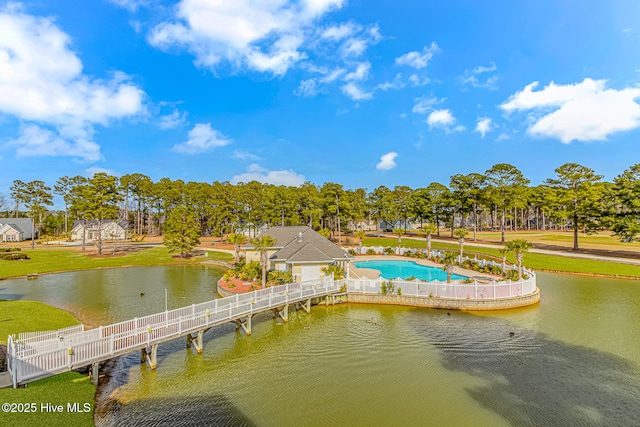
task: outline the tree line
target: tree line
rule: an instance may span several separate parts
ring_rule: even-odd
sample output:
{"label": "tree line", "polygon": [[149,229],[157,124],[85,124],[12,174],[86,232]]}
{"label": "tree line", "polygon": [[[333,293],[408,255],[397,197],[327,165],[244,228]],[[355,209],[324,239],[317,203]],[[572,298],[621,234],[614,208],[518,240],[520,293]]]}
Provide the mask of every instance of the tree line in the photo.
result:
{"label": "tree line", "polygon": [[[250,230],[254,237],[260,227],[280,225],[308,225],[317,230],[324,230],[337,240],[349,229],[349,224],[367,220],[374,222],[400,220],[405,227],[409,220],[422,226],[434,223],[437,236],[442,229],[466,228],[472,230],[474,240],[479,229],[500,230],[503,243],[505,230],[572,230],[574,234],[574,248],[578,248],[578,232],[590,233],[609,228],[624,242],[634,241],[640,234],[640,164],[633,165],[609,182],[589,168],[576,163],[568,163],[556,168],[555,176],[534,187],[514,165],[499,163],[482,173],[458,174],[451,176],[448,185],[434,181],[425,187],[413,188],[406,186],[346,189],[340,183],[328,182],[320,186],[307,182],[297,187],[261,183],[256,181],[234,184],[227,182],[187,182],[165,178],[155,182],[146,175],[136,173],[118,177],[99,172],[90,178],[79,176],[58,178],[52,189],[40,180],[28,182],[15,180],[10,188],[11,206],[0,197],[0,203],[10,216],[29,216],[44,234],[59,236],[67,235],[74,220],[123,220],[128,222],[130,232],[140,235],[163,235],[170,224],[170,214],[180,207],[180,218],[192,217],[200,235],[217,235],[223,237],[240,229]],[[65,211],[50,211],[54,193],[64,199]]]}

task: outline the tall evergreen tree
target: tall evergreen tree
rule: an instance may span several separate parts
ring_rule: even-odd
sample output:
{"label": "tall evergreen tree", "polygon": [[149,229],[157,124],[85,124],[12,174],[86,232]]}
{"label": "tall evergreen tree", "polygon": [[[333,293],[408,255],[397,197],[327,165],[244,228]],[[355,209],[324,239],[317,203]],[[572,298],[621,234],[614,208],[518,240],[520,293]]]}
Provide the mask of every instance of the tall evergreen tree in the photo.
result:
{"label": "tall evergreen tree", "polygon": [[567,163],[554,170],[558,178],[546,180],[547,184],[558,191],[559,202],[566,210],[572,222],[573,232],[573,249],[578,249],[578,233],[580,229],[587,233],[591,233],[601,227],[600,218],[602,214],[602,206],[600,202],[603,194],[603,187],[597,183],[602,179],[602,175],[596,175],[592,169],[575,163]]}

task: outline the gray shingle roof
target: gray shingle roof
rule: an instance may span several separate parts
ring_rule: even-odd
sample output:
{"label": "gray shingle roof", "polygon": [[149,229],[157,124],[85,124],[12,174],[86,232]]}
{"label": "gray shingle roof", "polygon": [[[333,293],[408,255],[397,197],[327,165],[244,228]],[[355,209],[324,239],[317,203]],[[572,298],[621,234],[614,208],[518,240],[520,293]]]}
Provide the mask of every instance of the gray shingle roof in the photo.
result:
{"label": "gray shingle roof", "polygon": [[3,224],[8,224],[18,231],[23,233],[25,239],[31,239],[32,221],[30,218],[0,218],[0,224],[5,225]]}
{"label": "gray shingle roof", "polygon": [[[262,231],[259,236],[266,235],[273,237],[277,242],[273,248],[282,248],[286,245],[292,240],[297,237],[300,232],[304,233],[304,232],[310,228],[306,226],[291,226],[287,227],[273,227],[263,231]],[[253,245],[249,242],[242,249],[253,249]]]}
{"label": "gray shingle roof", "polygon": [[[350,259],[351,257],[348,253],[312,229],[306,226],[291,226],[289,227],[273,227],[261,233],[260,235],[268,235],[276,239],[276,245],[272,248],[280,249],[269,258],[272,260],[280,260],[288,262],[329,262]],[[253,249],[253,245],[249,244],[243,247],[250,250]],[[301,235],[301,241],[299,241],[299,235]]]}

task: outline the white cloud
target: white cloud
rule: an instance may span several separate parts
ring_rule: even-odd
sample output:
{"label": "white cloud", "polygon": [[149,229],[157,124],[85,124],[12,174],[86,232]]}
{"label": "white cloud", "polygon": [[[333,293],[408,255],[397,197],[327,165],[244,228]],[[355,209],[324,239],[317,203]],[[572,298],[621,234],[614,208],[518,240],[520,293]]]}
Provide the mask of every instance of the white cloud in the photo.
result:
{"label": "white cloud", "polygon": [[96,166],[85,169],[85,173],[87,177],[92,178],[95,174],[100,173],[106,173],[107,175],[114,176],[121,176],[121,174],[114,171],[114,170],[106,168],[98,167],[94,167]]}
{"label": "white cloud", "polygon": [[350,82],[345,85],[341,87],[342,92],[353,100],[357,101],[362,100],[367,100],[373,98],[373,93],[365,91],[352,82]]}
{"label": "white cloud", "polygon": [[465,69],[465,75],[459,77],[463,84],[470,84],[474,87],[479,88],[485,88],[491,90],[498,90],[497,83],[499,78],[496,74],[488,77],[482,82],[478,76],[483,74],[496,72],[497,66],[495,62],[491,62],[489,66],[478,66],[470,71]]}
{"label": "white cloud", "polygon": [[632,32],[632,28],[628,27],[623,29],[623,33],[628,33]]}
{"label": "white cloud", "polygon": [[82,64],[75,52],[70,49],[70,37],[56,26],[52,19],[32,16],[23,13],[20,6],[14,4],[0,10],[0,112],[16,117],[26,124],[22,135],[10,144],[17,147],[18,155],[64,155],[78,157],[88,161],[101,159],[100,148],[93,140],[96,125],[107,126],[111,121],[144,114],[146,110],[144,103],[146,96],[142,90],[130,82],[127,76],[120,72],[114,72],[110,79],[105,80],[88,77],[82,73]]}
{"label": "white cloud", "polygon": [[325,83],[330,83],[336,80],[340,77],[346,72],[345,70],[341,68],[337,68],[337,69],[327,73],[324,77],[319,79],[320,82]]}
{"label": "white cloud", "polygon": [[493,130],[492,121],[492,119],[487,117],[477,118],[477,124],[475,130],[475,131],[480,133],[482,138],[484,138],[486,134],[487,133]]}
{"label": "white cloud", "polygon": [[160,23],[151,32],[148,39],[153,46],[165,50],[175,47],[184,48],[191,52],[196,58],[196,65],[204,67],[215,68],[224,60],[239,68],[247,67],[253,70],[282,75],[293,65],[308,56],[302,49],[303,45],[309,38],[316,21],[331,11],[341,7],[345,0],[308,0],[297,2],[289,0],[258,1],[248,0],[220,0],[213,2],[206,0],[181,0],[177,6],[174,19]]}
{"label": "white cloud", "polygon": [[200,123],[195,125],[193,129],[189,131],[187,141],[180,144],[174,145],[173,150],[177,152],[188,154],[196,154],[206,152],[218,147],[224,146],[233,143],[231,139],[227,138],[218,131],[212,128],[210,123],[204,124]]}
{"label": "white cloud", "polygon": [[435,110],[430,113],[425,122],[432,128],[438,128],[443,129],[447,133],[463,131],[465,128],[459,125],[452,128],[456,123],[456,119],[448,109],[442,109],[438,110]]}
{"label": "white cloud", "polygon": [[368,79],[369,73],[371,66],[370,62],[358,63],[356,70],[353,71],[345,75],[344,80],[347,81],[360,81]]}
{"label": "white cloud", "polygon": [[390,170],[396,167],[397,165],[395,161],[395,160],[398,155],[396,152],[390,152],[386,154],[385,154],[380,157],[380,161],[376,164],[376,169],[381,170]]}
{"label": "white cloud", "polygon": [[170,114],[163,115],[159,117],[158,126],[159,128],[164,130],[176,128],[186,123],[187,112],[180,112],[177,110],[175,110]]}
{"label": "white cloud", "polygon": [[310,79],[302,80],[296,90],[293,91],[296,96],[308,97],[312,97],[316,95],[320,92],[317,81],[314,77]]}
{"label": "white cloud", "polygon": [[620,90],[606,88],[606,80],[595,80],[588,78],[579,83],[558,85],[552,82],[541,90],[533,91],[539,84],[535,81],[510,97],[500,108],[507,112],[520,111],[531,111],[530,117],[533,121],[527,130],[529,135],[559,139],[562,143],[568,143],[574,140],[582,141],[605,140],[611,134],[640,127],[640,106],[636,101],[640,96],[640,87],[625,88]]}
{"label": "white cloud", "polygon": [[392,82],[387,81],[383,83],[376,86],[375,89],[378,90],[386,91],[391,89],[396,90],[404,88],[405,86],[404,82],[402,81],[402,77],[401,73],[397,73],[394,78]]}
{"label": "white cloud", "polygon": [[430,79],[427,77],[421,78],[416,74],[412,74],[409,78],[409,82],[414,86],[423,86],[429,83],[430,83]]}
{"label": "white cloud", "polygon": [[511,135],[508,134],[503,132],[504,133],[500,133],[496,139],[496,141],[500,141],[507,140],[511,138]]}
{"label": "white cloud", "polygon": [[428,47],[424,47],[422,52],[415,51],[409,52],[395,59],[396,65],[402,65],[412,67],[418,69],[425,68],[435,53],[436,53],[440,50],[436,42],[432,42],[432,44]]}
{"label": "white cloud", "polygon": [[255,161],[260,159],[259,157],[253,154],[246,151],[241,150],[237,150],[233,152],[233,157],[241,160],[251,160]]}
{"label": "white cloud", "polygon": [[256,164],[252,164],[247,168],[247,172],[233,176],[231,180],[232,184],[237,184],[239,182],[245,182],[256,181],[275,185],[298,186],[302,185],[306,180],[304,176],[295,172],[292,170],[279,170],[271,171]]}
{"label": "white cloud", "polygon": [[112,3],[116,5],[124,8],[132,12],[137,10],[142,7],[148,7],[152,2],[152,0],[108,0]]}
{"label": "white cloud", "polygon": [[434,106],[444,101],[446,98],[439,99],[436,97],[429,97],[423,96],[414,100],[415,102],[413,109],[412,107],[412,112],[420,114],[424,114],[432,110]]}
{"label": "white cloud", "polygon": [[322,38],[338,41],[350,36],[359,30],[359,26],[352,22],[348,22],[337,26],[332,26],[324,30],[321,35]]}
{"label": "white cloud", "polygon": [[88,139],[78,138],[75,142],[70,142],[62,138],[55,132],[32,124],[23,128],[20,136],[16,139],[10,141],[5,145],[9,147],[15,146],[17,157],[50,156],[69,156],[81,158],[90,161],[96,161],[102,159],[100,152],[100,147],[95,143]]}

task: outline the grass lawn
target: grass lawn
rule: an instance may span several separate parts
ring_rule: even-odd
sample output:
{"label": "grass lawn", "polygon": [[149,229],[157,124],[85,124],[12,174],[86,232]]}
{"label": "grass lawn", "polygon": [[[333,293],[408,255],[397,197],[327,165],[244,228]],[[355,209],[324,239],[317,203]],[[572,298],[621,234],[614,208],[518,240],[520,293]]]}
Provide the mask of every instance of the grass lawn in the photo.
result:
{"label": "grass lawn", "polygon": [[[14,426],[93,426],[93,415],[95,407],[95,389],[88,376],[73,372],[68,372],[28,384],[26,388],[12,389],[14,388],[0,389],[0,403],[35,404],[36,411],[32,413],[0,413],[0,425]],[[80,409],[84,409],[85,402],[90,405],[89,412],[81,413],[68,412],[67,404],[79,403]],[[50,413],[42,411],[41,404],[63,405],[63,411],[59,413]]]}
{"label": "grass lawn", "polygon": [[81,323],[68,312],[50,306],[40,302],[30,301],[4,301],[0,300],[0,344],[6,345],[8,335],[15,334],[22,332],[27,332],[60,329]]}
{"label": "grass lawn", "polygon": [[[93,426],[93,419],[95,388],[87,376],[73,371],[31,383],[25,388],[17,389],[9,388],[0,390],[0,403],[6,403],[35,404],[36,411],[32,413],[10,413],[4,412],[0,414],[0,425],[23,426],[48,425],[55,426]],[[80,323],[72,315],[66,312],[39,302],[27,301],[0,301],[0,343],[6,345],[8,335],[19,332],[58,329]],[[67,403],[80,403],[80,408],[84,409],[83,403],[90,403],[90,411],[86,413],[68,413]],[[51,413],[43,412],[41,406],[44,402],[56,405],[63,405],[64,409],[63,413]]]}
{"label": "grass lawn", "polygon": [[[603,274],[602,275],[634,277],[640,277],[640,266],[609,262],[542,254],[528,253],[524,255],[524,265],[535,270],[558,271],[572,273]],[[470,254],[483,254],[501,258],[498,249],[479,247],[465,242],[465,253]],[[397,247],[397,238],[365,238],[364,246],[384,246]],[[402,247],[426,249],[426,240],[402,239]],[[458,252],[459,246],[455,244],[432,242],[432,249],[443,249]],[[515,257],[511,253],[507,258],[510,262],[515,263]]]}
{"label": "grass lawn", "polygon": [[[573,247],[573,232],[549,231],[545,232],[535,231],[521,231],[517,232],[505,232],[505,240],[524,239],[534,243],[551,245],[564,246],[569,248]],[[640,251],[640,242],[626,243],[622,242],[609,231],[603,231],[596,234],[590,235],[579,233],[578,238],[580,247],[589,248],[597,248],[615,250]],[[477,239],[495,243],[499,243],[501,238],[500,232],[477,232]]]}
{"label": "grass lawn", "polygon": [[21,250],[31,258],[27,260],[11,261],[0,260],[0,279],[9,277],[20,276],[33,273],[43,273],[59,271],[84,270],[96,268],[131,266],[176,265],[191,264],[207,259],[231,261],[234,255],[222,252],[209,251],[208,256],[194,259],[185,259],[173,258],[166,247],[155,247],[142,250],[138,252],[116,257],[103,257],[89,256],[85,253],[66,248],[48,249],[44,248],[30,249]]}

